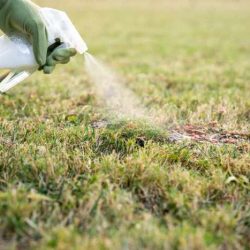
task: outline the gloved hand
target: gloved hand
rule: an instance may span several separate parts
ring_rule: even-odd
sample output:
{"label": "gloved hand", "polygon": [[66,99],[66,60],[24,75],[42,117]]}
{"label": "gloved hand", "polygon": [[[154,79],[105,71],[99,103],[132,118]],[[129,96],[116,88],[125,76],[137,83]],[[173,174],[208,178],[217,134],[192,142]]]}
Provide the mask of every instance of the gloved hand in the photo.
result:
{"label": "gloved hand", "polygon": [[39,7],[30,1],[28,0],[0,0],[0,28],[5,34],[9,35],[13,34],[19,36],[25,37],[33,46],[35,58],[39,66],[43,69],[44,73],[48,74],[52,72],[58,63],[63,64],[69,62],[70,58],[76,54],[76,51],[73,49],[66,49],[58,48],[53,51],[47,58],[48,42],[46,27],[39,13]]}
{"label": "gloved hand", "polygon": [[38,6],[37,6],[28,0],[1,0],[0,11],[0,28],[4,33],[8,35],[15,34],[23,36],[31,42],[33,46],[34,53],[37,63],[41,66],[45,65],[48,45],[47,33],[45,25],[39,13]]}
{"label": "gloved hand", "polygon": [[65,64],[69,62],[70,61],[70,57],[75,56],[77,52],[74,48],[66,49],[68,48],[61,48],[59,47],[55,49],[54,50],[47,58],[45,66],[42,68],[45,74],[50,74],[54,69],[57,63],[58,64]]}

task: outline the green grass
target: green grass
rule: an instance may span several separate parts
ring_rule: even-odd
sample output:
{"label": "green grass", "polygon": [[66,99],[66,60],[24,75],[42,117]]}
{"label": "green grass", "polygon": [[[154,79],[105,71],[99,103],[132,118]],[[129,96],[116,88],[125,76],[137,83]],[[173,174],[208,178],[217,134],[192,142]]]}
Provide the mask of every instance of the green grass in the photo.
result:
{"label": "green grass", "polygon": [[[250,233],[250,141],[239,141],[234,144],[216,144],[187,141],[176,143],[168,141],[169,133],[137,121],[123,121],[109,120],[99,100],[85,71],[81,57],[77,57],[69,65],[58,67],[54,75],[46,76],[38,73],[0,98],[0,249],[167,249],[249,249]],[[54,2],[46,0],[37,2],[43,5],[67,10],[88,43],[91,53],[108,64],[126,80],[128,87],[138,95],[146,106],[152,107],[165,113],[169,128],[190,124],[207,128],[212,123],[219,130],[249,134],[250,128],[250,58],[250,4],[246,1],[180,1],[176,4],[164,0],[151,1],[66,1]],[[102,120],[105,126],[93,126]]]}

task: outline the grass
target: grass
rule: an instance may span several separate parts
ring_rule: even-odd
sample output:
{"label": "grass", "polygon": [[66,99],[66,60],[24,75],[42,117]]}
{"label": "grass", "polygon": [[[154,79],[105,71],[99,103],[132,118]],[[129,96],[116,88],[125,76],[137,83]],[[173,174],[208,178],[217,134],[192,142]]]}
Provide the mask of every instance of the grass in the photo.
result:
{"label": "grass", "polygon": [[[233,143],[214,143],[194,141],[170,142],[168,131],[162,131],[138,121],[121,121],[109,120],[93,90],[92,85],[85,72],[81,57],[77,57],[69,65],[58,67],[54,75],[46,76],[38,73],[0,98],[0,249],[180,249],[249,249],[250,233],[250,171],[250,140],[238,140]],[[169,128],[173,129],[187,125],[198,126],[208,129],[211,124],[218,130],[243,133],[249,137],[250,111],[249,89],[250,73],[250,32],[250,4],[246,1],[179,1],[175,3],[168,1],[130,1],[122,2],[110,0],[100,2],[90,1],[68,1],[52,2],[47,0],[37,2],[43,5],[67,10],[88,43],[91,53],[106,62],[126,80],[127,84],[142,100],[145,105],[165,112]]]}

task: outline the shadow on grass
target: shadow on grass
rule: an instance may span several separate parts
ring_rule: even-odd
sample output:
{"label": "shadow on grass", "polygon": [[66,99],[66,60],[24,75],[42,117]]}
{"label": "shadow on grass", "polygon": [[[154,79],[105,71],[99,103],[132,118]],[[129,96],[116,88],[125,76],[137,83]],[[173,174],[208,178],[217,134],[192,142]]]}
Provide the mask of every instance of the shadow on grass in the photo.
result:
{"label": "shadow on grass", "polygon": [[91,127],[98,128],[96,140],[93,146],[95,153],[105,154],[109,154],[114,152],[122,156],[132,153],[135,150],[141,148],[145,146],[147,142],[152,142],[161,144],[170,143],[169,137],[167,132],[162,129],[150,126],[140,121],[134,121],[126,120],[110,122],[104,120],[97,123],[93,123]]}

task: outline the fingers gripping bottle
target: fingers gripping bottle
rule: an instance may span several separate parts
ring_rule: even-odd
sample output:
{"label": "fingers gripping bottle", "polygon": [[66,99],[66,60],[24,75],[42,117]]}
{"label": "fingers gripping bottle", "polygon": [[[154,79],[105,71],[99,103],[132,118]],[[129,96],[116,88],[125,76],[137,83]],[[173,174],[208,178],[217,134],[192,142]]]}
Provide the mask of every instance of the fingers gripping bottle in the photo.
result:
{"label": "fingers gripping bottle", "polygon": [[[3,35],[0,39],[0,69],[7,69],[11,71],[0,83],[0,92],[2,93],[6,92],[13,87],[25,79],[38,70],[39,67],[35,59],[32,45],[24,39],[20,37],[14,36],[10,37]],[[78,53],[82,54],[88,50],[87,46],[81,36],[76,29],[67,15],[67,14],[61,11],[49,8],[40,8],[40,13],[45,23],[47,29],[48,35],[49,49],[57,48],[55,47],[60,46],[67,48],[75,48]]]}

